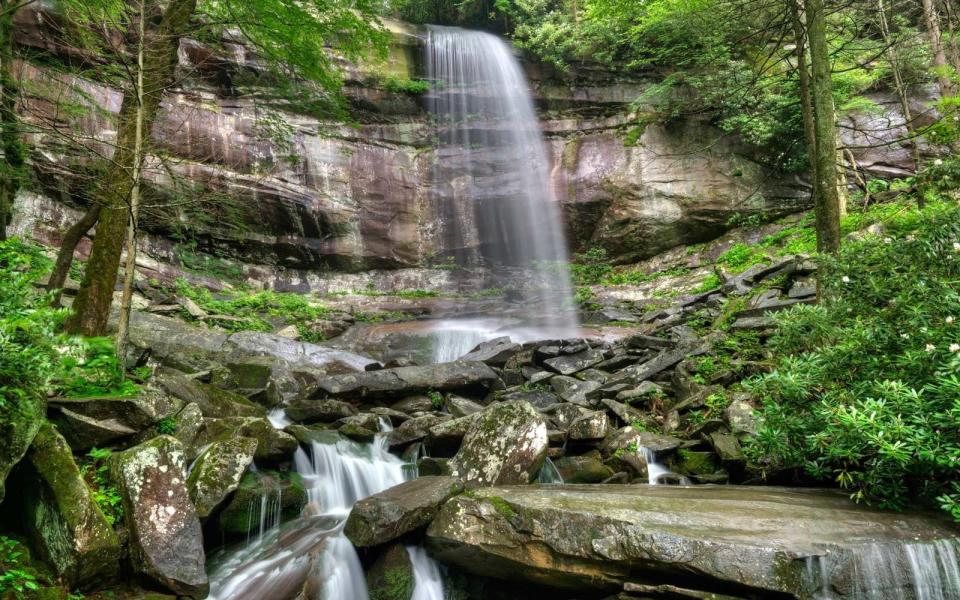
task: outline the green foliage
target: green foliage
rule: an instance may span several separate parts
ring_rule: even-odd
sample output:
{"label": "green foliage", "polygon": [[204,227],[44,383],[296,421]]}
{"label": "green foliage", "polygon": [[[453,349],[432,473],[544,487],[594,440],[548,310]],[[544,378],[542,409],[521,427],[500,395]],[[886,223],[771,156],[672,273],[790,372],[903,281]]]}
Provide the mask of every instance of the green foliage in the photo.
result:
{"label": "green foliage", "polygon": [[0,408],[30,398],[45,397],[51,389],[51,383],[59,370],[58,337],[55,330],[68,314],[65,310],[57,310],[49,308],[49,297],[35,292],[35,284],[51,266],[51,262],[38,247],[14,238],[0,243]]}
{"label": "green foliage", "polygon": [[[205,311],[212,314],[229,317],[216,322],[229,331],[271,331],[275,328],[266,318],[271,317],[282,319],[285,323],[296,325],[302,335],[309,335],[308,327],[311,322],[329,315],[331,311],[326,307],[313,302],[304,295],[292,293],[283,293],[266,290],[252,292],[246,291],[234,291],[216,298],[208,289],[192,286],[181,278],[176,285],[179,294],[192,300]],[[184,313],[184,318],[190,318],[188,314]]]}
{"label": "green foliage", "polygon": [[693,291],[694,294],[702,293],[719,288],[722,283],[720,276],[716,273],[711,273]]}
{"label": "green foliage", "polygon": [[734,273],[738,273],[755,264],[762,261],[763,256],[758,254],[755,248],[741,242],[737,242],[717,258],[717,263],[726,267]]}
{"label": "green foliage", "polygon": [[[340,71],[337,62],[341,58],[356,59],[372,55],[385,56],[387,33],[379,24],[376,15],[382,4],[375,0],[305,0],[297,2],[282,0],[199,0],[197,11],[198,22],[205,23],[205,39],[214,42],[234,39],[229,34],[230,28],[238,28],[247,43],[254,47],[267,72],[248,70],[236,74],[240,83],[256,85],[263,95],[269,93],[302,110],[321,115],[343,114]],[[329,51],[329,45],[337,48],[336,54]]]}
{"label": "green foliage", "polygon": [[21,550],[22,546],[17,541],[5,536],[0,536],[0,596],[7,598],[14,598],[18,600],[29,597],[30,593],[38,590],[39,586],[36,575],[28,569],[29,565],[25,563],[28,558],[25,553]]}
{"label": "green foliage", "polygon": [[444,404],[444,399],[441,393],[433,390],[427,392],[427,397],[430,399],[432,408],[438,411],[442,409]]}
{"label": "green foliage", "polygon": [[107,396],[120,396],[136,394],[139,388],[131,381],[127,379],[122,365],[116,354],[113,340],[109,338],[75,338],[73,343],[61,350],[62,372],[57,383],[58,391],[64,395],[74,397]]}
{"label": "green foliage", "polygon": [[801,471],[816,481],[832,481],[851,492],[851,497],[889,508],[904,508],[915,498],[938,505],[958,517],[960,451],[960,208],[942,203],[923,211],[899,209],[885,224],[886,233],[846,244],[837,258],[822,258],[821,303],[816,306],[802,306],[778,315],[779,329],[771,344],[780,357],[774,371],[749,383],[755,395],[763,400],[762,423],[757,439],[747,451],[761,469]]}
{"label": "green foliage", "polygon": [[95,447],[88,452],[85,460],[80,467],[80,471],[90,488],[92,497],[99,507],[110,525],[115,527],[121,522],[124,513],[121,495],[111,481],[109,469],[107,462],[113,452],[108,449],[99,449]]}
{"label": "green foliage", "polygon": [[166,417],[157,422],[155,426],[155,431],[161,435],[172,435],[176,433],[178,426],[176,417],[170,416],[171,417]]}
{"label": "green foliage", "polygon": [[381,84],[386,91],[393,93],[400,93],[412,95],[420,95],[426,93],[431,89],[431,85],[429,81],[421,79],[416,79],[402,78],[391,75],[382,78]]}

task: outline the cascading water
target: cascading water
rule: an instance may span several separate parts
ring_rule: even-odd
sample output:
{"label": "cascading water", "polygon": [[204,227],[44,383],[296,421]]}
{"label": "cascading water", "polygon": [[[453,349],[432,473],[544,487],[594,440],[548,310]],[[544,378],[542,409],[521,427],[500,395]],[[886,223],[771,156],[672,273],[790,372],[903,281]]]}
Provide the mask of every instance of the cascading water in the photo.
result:
{"label": "cascading water", "polygon": [[[567,247],[558,203],[551,187],[546,151],[525,76],[509,45],[492,34],[445,27],[430,27],[427,42],[427,71],[436,88],[428,98],[437,133],[437,159],[432,172],[432,188],[443,232],[443,244],[462,265],[483,265],[497,274],[512,273],[511,284],[518,285],[519,297],[515,307],[507,306],[495,317],[516,316],[521,322],[516,337],[539,338],[573,337],[578,328],[567,262]],[[443,336],[443,331],[456,330],[455,339],[469,338],[472,344],[502,334],[487,324],[475,321],[468,324],[442,323],[435,327],[441,340],[434,359],[447,359],[462,347],[448,348],[451,336]]]}
{"label": "cascading water", "polygon": [[817,600],[832,600],[842,598],[857,600],[957,600],[960,596],[960,542],[953,540],[938,541],[888,545],[874,544],[855,553],[838,551],[808,559],[806,578],[811,597]]}
{"label": "cascading water", "polygon": [[[352,442],[332,433],[329,439],[318,439],[311,444],[310,453],[299,447],[294,456],[295,469],[302,476],[308,495],[308,504],[300,518],[287,524],[269,523],[269,516],[261,520],[258,536],[250,540],[242,549],[223,554],[212,561],[210,600],[281,600],[294,597],[303,590],[309,590],[308,596],[316,600],[369,600],[363,570],[353,545],[342,534],[343,524],[353,504],[363,498],[403,482],[411,475],[405,462],[388,452],[386,435],[381,434],[369,445]],[[423,600],[443,599],[443,589],[438,567],[421,548],[409,548],[414,567],[416,592],[414,597]],[[389,422],[381,422],[381,429],[389,430]],[[272,513],[264,506],[261,515]]]}

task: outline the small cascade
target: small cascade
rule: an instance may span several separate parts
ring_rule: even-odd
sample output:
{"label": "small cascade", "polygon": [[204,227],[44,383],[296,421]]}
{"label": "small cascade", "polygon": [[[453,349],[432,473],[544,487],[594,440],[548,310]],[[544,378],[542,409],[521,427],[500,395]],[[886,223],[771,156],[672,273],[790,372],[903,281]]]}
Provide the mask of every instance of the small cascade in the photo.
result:
{"label": "small cascade", "polygon": [[538,483],[543,484],[562,484],[565,482],[552,460],[548,457],[545,461],[543,466],[538,473]]}
{"label": "small cascade", "polygon": [[817,600],[851,599],[858,600],[957,600],[960,596],[960,540],[938,540],[937,541],[887,545],[875,544],[854,553],[840,550],[807,559],[806,577],[811,597]]}
{"label": "small cascade", "polygon": [[[210,572],[211,592],[208,600],[251,600],[292,598],[304,590],[312,600],[368,600],[364,571],[353,545],[342,533],[343,525],[354,502],[405,481],[409,472],[402,460],[389,453],[386,434],[393,428],[386,418],[380,420],[381,433],[372,444],[361,444],[345,439],[334,433],[327,439],[319,439],[310,445],[309,452],[299,447],[294,455],[294,467],[303,479],[309,502],[300,519],[280,525],[280,492],[263,494],[257,523],[250,523],[247,545],[212,559]],[[411,558],[416,569],[417,599],[430,600],[443,599],[443,589],[438,566],[420,548],[411,548]]]}
{"label": "small cascade", "polygon": [[657,462],[655,452],[649,448],[642,446],[638,448],[638,452],[642,455],[647,467],[648,481],[649,485],[657,485],[665,483],[669,479],[673,483],[678,483],[681,485],[690,485],[691,483],[688,478],[676,474],[671,471],[665,466]]}
{"label": "small cascade", "polygon": [[282,429],[292,424],[293,422],[287,414],[285,409],[281,407],[272,409],[268,412],[267,417],[272,426],[276,429]]}
{"label": "small cascade", "polygon": [[423,548],[416,546],[407,546],[406,549],[412,564],[414,576],[414,588],[411,600],[444,600],[444,591],[442,578],[439,566],[426,552]]}

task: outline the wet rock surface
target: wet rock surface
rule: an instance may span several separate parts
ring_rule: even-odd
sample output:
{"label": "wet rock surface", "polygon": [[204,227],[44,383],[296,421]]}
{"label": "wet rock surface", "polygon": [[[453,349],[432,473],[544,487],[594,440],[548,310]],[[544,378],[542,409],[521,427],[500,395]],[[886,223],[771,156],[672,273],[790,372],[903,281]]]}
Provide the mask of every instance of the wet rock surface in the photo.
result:
{"label": "wet rock surface", "polygon": [[493,485],[530,482],[541,468],[548,448],[547,427],[544,418],[529,403],[515,401],[492,405],[475,420],[467,433],[459,450],[450,464],[452,474],[461,479],[468,488]]}
{"label": "wet rock surface", "polygon": [[920,540],[952,539],[955,530],[937,518],[875,511],[854,505],[843,494],[825,491],[743,486],[563,486],[494,487],[476,490],[471,497],[459,496],[447,503],[427,531],[428,547],[440,560],[477,575],[533,582],[559,588],[619,590],[628,582],[655,579],[687,588],[699,580],[701,593],[726,589],[737,598],[779,594],[808,599],[817,591],[806,577],[808,560],[831,553],[854,554],[870,550],[875,544],[904,545]]}
{"label": "wet rock surface", "polygon": [[131,561],[136,572],[151,579],[157,584],[178,594],[204,599],[208,590],[202,532],[199,519],[190,498],[186,482],[185,450],[180,442],[169,436],[160,436],[150,441],[115,455],[111,458],[111,473],[123,499],[125,521],[129,530]]}
{"label": "wet rock surface", "polygon": [[41,427],[26,457],[30,467],[19,483],[22,496],[19,500],[20,513],[33,541],[41,556],[69,586],[86,588],[92,585],[110,583],[119,575],[122,549],[120,540],[96,503],[74,460],[71,449],[53,425],[46,423]]}
{"label": "wet rock surface", "polygon": [[463,484],[454,477],[435,477],[425,476],[396,486],[362,500],[355,504],[345,525],[344,532],[354,545],[360,547],[380,545],[398,538],[408,533],[425,526],[433,520],[443,503],[463,490]]}

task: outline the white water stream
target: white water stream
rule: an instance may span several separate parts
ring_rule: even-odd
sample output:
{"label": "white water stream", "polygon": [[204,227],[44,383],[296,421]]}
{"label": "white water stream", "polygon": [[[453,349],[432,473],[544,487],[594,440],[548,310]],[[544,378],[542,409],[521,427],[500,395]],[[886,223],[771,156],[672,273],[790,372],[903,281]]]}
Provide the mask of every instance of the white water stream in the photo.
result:
{"label": "white water stream", "polygon": [[[261,501],[259,527],[252,527],[258,534],[243,547],[221,555],[212,561],[210,600],[286,600],[304,591],[310,600],[369,600],[363,569],[353,545],[342,533],[343,524],[356,501],[406,481],[410,472],[405,463],[388,451],[386,437],[390,425],[385,421],[380,424],[384,430],[371,445],[361,444],[335,436],[327,443],[319,441],[312,442],[309,453],[299,447],[294,458],[295,470],[303,479],[308,496],[308,504],[300,518],[280,526],[280,498],[267,493]],[[414,597],[421,600],[443,600],[443,588],[439,567],[421,548],[411,547],[408,551],[413,562],[416,591]]]}

